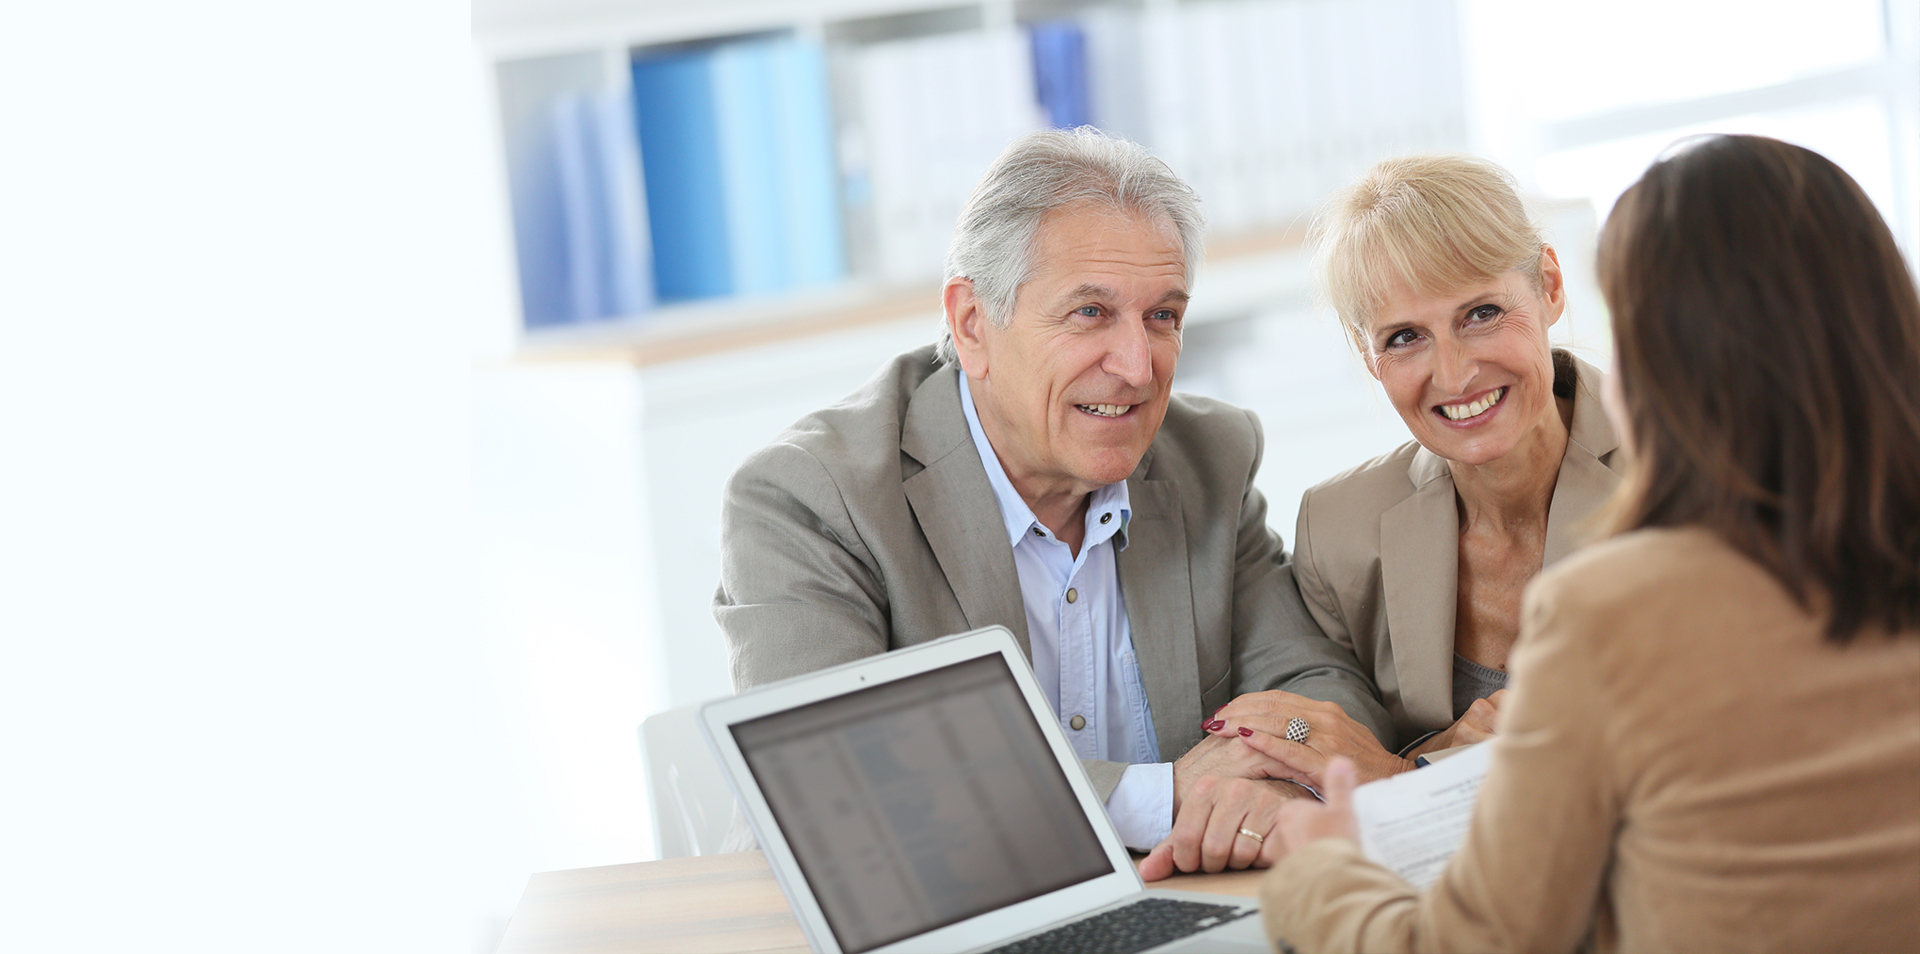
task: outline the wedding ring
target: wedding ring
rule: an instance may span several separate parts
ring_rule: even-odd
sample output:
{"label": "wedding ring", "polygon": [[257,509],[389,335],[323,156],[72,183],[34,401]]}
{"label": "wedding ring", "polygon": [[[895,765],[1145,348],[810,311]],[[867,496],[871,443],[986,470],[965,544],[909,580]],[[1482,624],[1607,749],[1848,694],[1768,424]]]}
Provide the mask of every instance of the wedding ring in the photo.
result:
{"label": "wedding ring", "polygon": [[1239,829],[1239,834],[1250,838],[1260,843],[1264,843],[1264,835],[1258,833],[1243,827]]}
{"label": "wedding ring", "polygon": [[1288,721],[1283,738],[1296,743],[1305,743],[1310,733],[1310,726],[1304,719],[1297,717],[1292,717]]}

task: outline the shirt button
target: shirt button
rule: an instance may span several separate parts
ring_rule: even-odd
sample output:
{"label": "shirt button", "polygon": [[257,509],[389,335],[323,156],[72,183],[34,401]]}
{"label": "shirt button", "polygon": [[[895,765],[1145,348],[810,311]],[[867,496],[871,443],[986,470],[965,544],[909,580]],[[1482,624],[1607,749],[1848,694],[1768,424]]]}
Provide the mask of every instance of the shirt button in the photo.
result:
{"label": "shirt button", "polygon": [[1100,519],[1100,524],[1108,524],[1112,518],[1111,512],[1103,514]]}
{"label": "shirt button", "polygon": [[1042,529],[1038,527],[1034,527],[1032,531],[1035,536],[1044,536],[1044,533]]}
{"label": "shirt button", "polygon": [[1069,604],[1077,602],[1077,589],[1073,588],[1069,588],[1066,593],[1066,599]]}
{"label": "shirt button", "polygon": [[1070,723],[1071,728],[1077,731],[1085,727],[1086,721],[1084,717],[1080,715],[1076,715],[1071,718]]}

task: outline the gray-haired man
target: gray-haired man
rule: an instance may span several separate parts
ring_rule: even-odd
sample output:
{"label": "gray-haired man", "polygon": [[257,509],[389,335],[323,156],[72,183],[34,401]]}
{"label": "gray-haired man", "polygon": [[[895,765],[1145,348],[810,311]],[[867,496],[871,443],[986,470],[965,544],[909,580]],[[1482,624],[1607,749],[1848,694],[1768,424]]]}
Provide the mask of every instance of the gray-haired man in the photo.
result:
{"label": "gray-haired man", "polygon": [[1263,447],[1253,414],[1212,400],[1170,393],[1201,225],[1192,190],[1137,146],[1087,130],[1023,136],[998,159],[967,204],[947,258],[942,342],[896,357],[848,400],[803,419],[741,465],[727,487],[723,519],[723,571],[714,611],[730,643],[734,682],[739,689],[993,623],[1014,631],[1125,841],[1142,851],[1171,836],[1173,850],[1147,873],[1269,864],[1278,856],[1273,831],[1280,802],[1299,793],[1270,761],[1237,739],[1207,736],[1201,727],[1213,711],[1240,693],[1280,689],[1337,704],[1383,739],[1388,720],[1352,653],[1324,637],[1303,608],[1281,540],[1266,526],[1266,504],[1252,483]]}

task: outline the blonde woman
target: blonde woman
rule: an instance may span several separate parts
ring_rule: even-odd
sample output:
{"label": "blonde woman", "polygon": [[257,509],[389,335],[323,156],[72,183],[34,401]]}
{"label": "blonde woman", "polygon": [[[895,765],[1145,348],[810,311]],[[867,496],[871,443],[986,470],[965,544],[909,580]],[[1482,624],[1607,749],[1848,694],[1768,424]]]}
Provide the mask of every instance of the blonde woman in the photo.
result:
{"label": "blonde woman", "polygon": [[1559,258],[1527,216],[1510,175],[1491,163],[1467,156],[1419,156],[1383,161],[1336,197],[1316,227],[1320,282],[1366,366],[1410,430],[1412,442],[1309,489],[1299,509],[1294,570],[1305,604],[1329,637],[1352,648],[1374,679],[1393,723],[1395,739],[1376,739],[1336,707],[1277,691],[1242,697],[1214,715],[1209,732],[1283,736],[1273,751],[1302,782],[1318,786],[1329,758],[1347,756],[1365,781],[1412,769],[1420,758],[1490,737],[1508,674],[1508,657],[1519,631],[1521,591],[1543,568],[1571,552],[1587,522],[1618,484],[1617,440],[1600,404],[1601,375],[1593,366],[1549,346],[1548,332],[1568,308]]}

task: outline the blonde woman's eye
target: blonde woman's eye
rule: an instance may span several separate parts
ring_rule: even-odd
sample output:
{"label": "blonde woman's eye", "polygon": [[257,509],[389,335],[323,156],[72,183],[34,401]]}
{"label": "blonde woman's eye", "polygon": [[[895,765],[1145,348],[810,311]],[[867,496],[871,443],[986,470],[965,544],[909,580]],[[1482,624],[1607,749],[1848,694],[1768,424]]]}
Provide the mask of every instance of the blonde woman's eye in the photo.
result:
{"label": "blonde woman's eye", "polygon": [[1409,328],[1395,333],[1386,339],[1386,346],[1390,348],[1401,347],[1411,343],[1417,338],[1417,334]]}
{"label": "blonde woman's eye", "polygon": [[1482,321],[1494,319],[1501,314],[1501,310],[1497,305],[1485,304],[1472,309],[1468,314],[1469,319]]}

